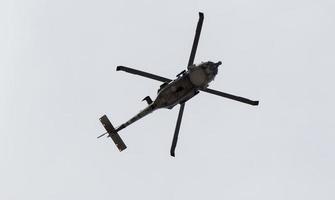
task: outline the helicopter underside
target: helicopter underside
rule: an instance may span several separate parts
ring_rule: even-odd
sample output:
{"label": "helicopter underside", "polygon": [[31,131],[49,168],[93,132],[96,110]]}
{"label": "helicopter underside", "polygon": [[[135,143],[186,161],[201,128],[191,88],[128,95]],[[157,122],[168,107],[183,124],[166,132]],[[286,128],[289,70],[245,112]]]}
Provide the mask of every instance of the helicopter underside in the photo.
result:
{"label": "helicopter underside", "polygon": [[167,85],[159,91],[158,95],[153,104],[154,108],[156,109],[161,108],[165,108],[172,109],[175,105],[186,102],[188,100],[194,96],[198,93],[198,89],[197,88],[191,81],[188,74],[184,74],[184,75],[175,80]]}
{"label": "helicopter underside", "polygon": [[222,64],[220,61],[216,63],[210,61],[198,64],[199,65],[194,64],[194,60],[202,27],[204,17],[203,13],[199,12],[199,20],[196,28],[195,35],[187,67],[187,69],[178,74],[176,79],[174,80],[150,73],[123,66],[117,66],[116,71],[123,71],[155,80],[163,83],[158,91],[157,97],[153,102],[149,96],[142,99],[147,101],[148,106],[141,111],[129,120],[119,126],[115,129],[105,114],[100,120],[107,132],[99,136],[98,138],[106,134],[112,139],[120,151],[126,150],[126,146],[118,134],[119,131],[154,111],[160,108],[166,108],[171,109],[178,104],[180,104],[179,111],[170,151],[170,156],[175,156],[175,149],[177,144],[178,136],[185,106],[185,102],[187,101],[199,93],[198,91],[219,96],[244,103],[255,106],[259,105],[259,102],[242,97],[215,90],[208,88],[208,84],[213,81],[218,71],[218,66]]}

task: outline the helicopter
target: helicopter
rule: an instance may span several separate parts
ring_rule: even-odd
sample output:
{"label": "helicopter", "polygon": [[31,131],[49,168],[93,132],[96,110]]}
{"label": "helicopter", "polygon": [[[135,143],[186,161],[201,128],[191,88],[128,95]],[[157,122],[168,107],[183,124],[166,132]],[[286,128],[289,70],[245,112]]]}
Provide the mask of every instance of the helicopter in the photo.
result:
{"label": "helicopter", "polygon": [[162,108],[171,109],[179,104],[180,106],[174,134],[170,151],[171,156],[175,157],[175,151],[184,110],[186,102],[201,92],[209,93],[240,102],[255,106],[259,105],[259,101],[255,101],[242,97],[215,90],[208,88],[210,82],[213,81],[218,72],[218,68],[222,63],[221,61],[215,62],[208,61],[198,64],[194,64],[194,61],[201,32],[204,16],[203,12],[199,12],[199,18],[196,29],[193,43],[189,59],[186,70],[181,71],[174,80],[150,73],[123,66],[117,66],[116,71],[122,71],[162,82],[157,92],[157,96],[154,101],[148,96],[141,101],[146,101],[148,105],[136,115],[116,128],[112,124],[106,115],[104,115],[99,119],[107,132],[97,137],[99,138],[107,134],[113,141],[119,150],[120,152],[126,149],[127,147],[118,133],[120,131],[138,120],[155,111]]}

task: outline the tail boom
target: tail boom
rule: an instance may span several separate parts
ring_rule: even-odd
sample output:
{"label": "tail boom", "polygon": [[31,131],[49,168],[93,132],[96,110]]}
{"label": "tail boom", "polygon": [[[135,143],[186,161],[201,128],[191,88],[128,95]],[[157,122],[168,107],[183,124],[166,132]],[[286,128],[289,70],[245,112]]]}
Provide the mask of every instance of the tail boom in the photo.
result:
{"label": "tail boom", "polygon": [[102,116],[100,119],[100,121],[106,130],[108,132],[103,134],[98,137],[99,138],[106,134],[108,134],[111,138],[119,150],[120,152],[127,148],[127,147],[117,132],[125,128],[131,124],[135,122],[140,119],[149,114],[154,110],[155,110],[153,103],[147,107],[132,118],[126,122],[121,125],[116,129],[114,127],[107,117],[106,115]]}
{"label": "tail boom", "polygon": [[119,126],[116,130],[117,131],[119,131],[125,128],[131,124],[144,117],[149,114],[155,110],[154,105],[153,103],[151,104],[143,110],[141,111],[136,115],[126,122]]}

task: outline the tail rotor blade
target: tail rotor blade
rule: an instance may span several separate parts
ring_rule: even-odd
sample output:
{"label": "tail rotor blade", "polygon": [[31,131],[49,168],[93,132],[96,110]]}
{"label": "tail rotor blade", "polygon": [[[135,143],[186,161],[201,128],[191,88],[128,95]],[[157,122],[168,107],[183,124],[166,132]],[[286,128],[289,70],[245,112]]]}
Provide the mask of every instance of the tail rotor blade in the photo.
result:
{"label": "tail rotor blade", "polygon": [[185,103],[182,103],[180,107],[180,108],[177,121],[174,134],[172,144],[170,151],[170,155],[174,157],[175,157],[175,149],[177,144],[179,132],[182,119],[184,109],[185,105]]}
{"label": "tail rotor blade", "polygon": [[107,132],[105,133],[104,133],[97,137],[98,139],[102,137],[107,134],[109,133]]}
{"label": "tail rotor blade", "polygon": [[114,127],[109,120],[106,115],[105,115],[100,118],[100,121],[113,141],[120,152],[127,148],[123,141],[117,132]]}

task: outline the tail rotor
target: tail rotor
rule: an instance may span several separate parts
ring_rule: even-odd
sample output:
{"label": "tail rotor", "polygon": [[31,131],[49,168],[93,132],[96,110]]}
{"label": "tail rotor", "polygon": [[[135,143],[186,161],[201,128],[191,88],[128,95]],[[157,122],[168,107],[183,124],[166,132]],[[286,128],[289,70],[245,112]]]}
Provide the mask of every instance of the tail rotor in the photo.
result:
{"label": "tail rotor", "polygon": [[106,115],[105,115],[100,118],[100,121],[106,130],[107,132],[97,137],[99,138],[107,134],[108,134],[109,138],[110,136],[111,138],[119,150],[120,152],[127,148],[127,147],[115,129],[109,120]]}

